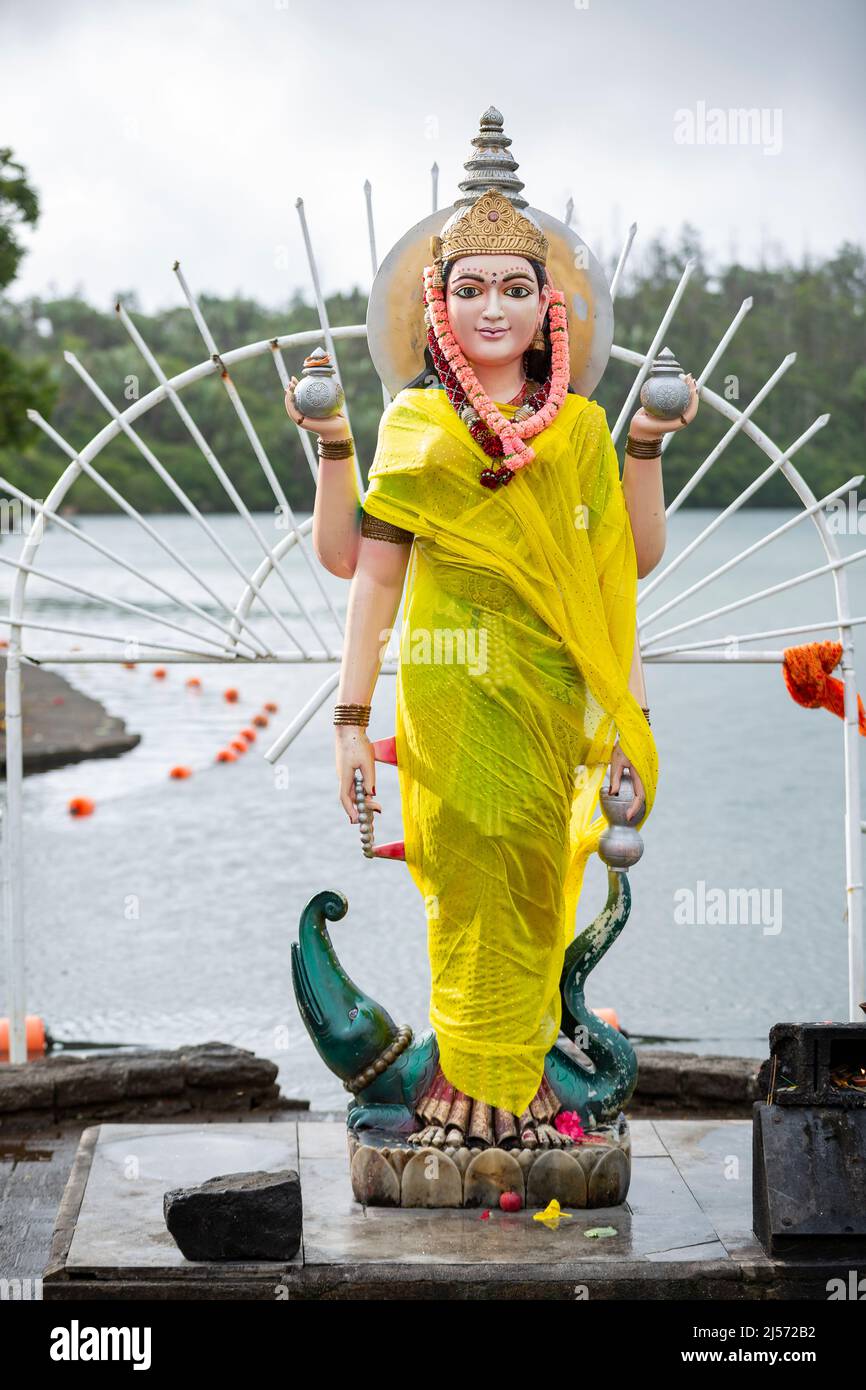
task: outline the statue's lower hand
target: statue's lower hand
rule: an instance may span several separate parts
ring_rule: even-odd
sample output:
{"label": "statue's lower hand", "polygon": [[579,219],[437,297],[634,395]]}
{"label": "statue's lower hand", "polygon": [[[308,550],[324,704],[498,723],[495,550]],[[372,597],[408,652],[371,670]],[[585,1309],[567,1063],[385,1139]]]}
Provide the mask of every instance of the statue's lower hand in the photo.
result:
{"label": "statue's lower hand", "polygon": [[335,725],[335,757],[339,786],[339,799],[352,824],[359,824],[359,815],[355,797],[354,771],[360,767],[362,773],[368,808],[381,813],[381,804],[375,800],[375,758],[373,748],[363,727],[356,725]]}
{"label": "statue's lower hand", "polygon": [[622,774],[625,770],[629,773],[634,789],[634,796],[626,813],[626,818],[630,821],[638,816],[639,811],[645,804],[645,794],[641,780],[633,766],[627,758],[618,740],[612,751],[610,763],[610,792],[615,795],[619,792]]}
{"label": "statue's lower hand", "polygon": [[298,383],[297,377],[292,377],[285,393],[285,403],[287,414],[299,426],[310,432],[318,434],[322,439],[330,441],[350,437],[351,433],[347,417],[342,413],[326,418],[314,418],[303,415],[297,408],[294,401],[294,390]]}
{"label": "statue's lower hand", "polygon": [[645,439],[656,439],[667,433],[683,430],[695,417],[699,404],[698,390],[692,374],[688,374],[683,377],[690,387],[690,398],[681,416],[671,420],[662,420],[650,414],[641,406],[632,418],[628,431],[636,438]]}

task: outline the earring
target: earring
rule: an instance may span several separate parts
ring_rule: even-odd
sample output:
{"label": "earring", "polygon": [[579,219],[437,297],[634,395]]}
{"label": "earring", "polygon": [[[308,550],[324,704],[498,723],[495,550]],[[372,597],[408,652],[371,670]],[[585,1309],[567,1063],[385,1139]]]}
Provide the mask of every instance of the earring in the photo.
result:
{"label": "earring", "polygon": [[536,351],[545,351],[546,344],[541,323],[539,323],[536,328],[535,334],[530,345],[530,349]]}

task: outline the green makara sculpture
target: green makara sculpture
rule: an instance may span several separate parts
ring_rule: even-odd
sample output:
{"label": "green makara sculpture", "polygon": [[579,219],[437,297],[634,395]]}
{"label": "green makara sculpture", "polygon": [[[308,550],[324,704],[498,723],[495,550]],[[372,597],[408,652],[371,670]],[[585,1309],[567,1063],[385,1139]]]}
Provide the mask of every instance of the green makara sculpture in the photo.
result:
{"label": "green makara sculpture", "polygon": [[[326,890],[314,895],[301,914],[299,940],[291,949],[293,985],[299,1010],[315,1047],[330,1070],[341,1079],[354,1098],[348,1104],[347,1123],[351,1131],[377,1130],[403,1137],[420,1129],[415,1107],[432,1083],[438,1067],[438,1044],[432,1028],[415,1037],[407,1026],[398,1027],[387,1010],[349,978],[334,949],[327,923],[341,920],[348,913],[348,900],[338,891]],[[622,930],[630,914],[631,892],[626,872],[608,865],[608,898],[601,913],[576,937],[566,950],[560,984],[562,1003],[561,1036],[575,1043],[595,1068],[591,1072],[569,1048],[554,1043],[545,1060],[545,1077],[564,1111],[575,1111],[586,1128],[614,1120],[635,1089],[638,1059],[627,1038],[587,1008],[584,997],[586,978]]]}

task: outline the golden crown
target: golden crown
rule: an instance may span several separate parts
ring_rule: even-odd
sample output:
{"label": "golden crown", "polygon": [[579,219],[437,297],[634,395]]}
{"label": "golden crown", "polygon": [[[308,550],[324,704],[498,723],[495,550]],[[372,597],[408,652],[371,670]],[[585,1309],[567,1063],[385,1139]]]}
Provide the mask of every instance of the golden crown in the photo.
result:
{"label": "golden crown", "polygon": [[528,257],[545,264],[548,252],[548,240],[538,224],[519,210],[510,199],[491,186],[467,208],[461,209],[447,221],[440,235],[431,237],[430,242],[433,260],[442,263],[460,256],[478,254],[513,254]]}

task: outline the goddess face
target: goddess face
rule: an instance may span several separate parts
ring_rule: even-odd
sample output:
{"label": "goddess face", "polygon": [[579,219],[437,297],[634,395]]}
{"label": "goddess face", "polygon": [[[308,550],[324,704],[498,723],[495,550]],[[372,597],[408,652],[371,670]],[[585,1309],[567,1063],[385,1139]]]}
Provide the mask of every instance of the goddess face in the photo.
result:
{"label": "goddess face", "polygon": [[479,254],[459,257],[451,268],[447,281],[446,306],[453,332],[464,354],[473,365],[503,366],[520,357],[529,347],[537,328],[543,322],[551,293],[546,285],[540,292],[533,266],[526,257],[500,254]]}

